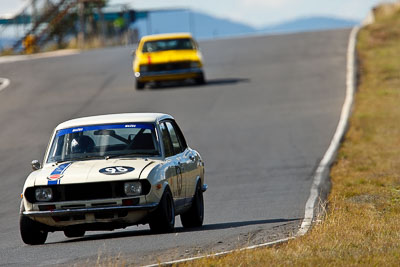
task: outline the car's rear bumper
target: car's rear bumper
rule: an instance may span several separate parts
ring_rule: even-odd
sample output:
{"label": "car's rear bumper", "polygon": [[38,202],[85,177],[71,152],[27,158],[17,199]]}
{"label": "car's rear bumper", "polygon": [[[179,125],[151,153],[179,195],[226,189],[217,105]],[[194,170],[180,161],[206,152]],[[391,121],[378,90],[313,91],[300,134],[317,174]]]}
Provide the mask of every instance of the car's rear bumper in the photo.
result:
{"label": "car's rear bumper", "polygon": [[135,77],[138,81],[142,82],[155,81],[164,80],[185,79],[195,78],[200,76],[203,72],[204,71],[200,68],[191,68],[187,69],[181,69],[175,70],[159,71],[139,72],[135,72]]}
{"label": "car's rear bumper", "polygon": [[72,216],[88,214],[92,213],[93,214],[97,213],[110,212],[115,212],[128,211],[126,212],[141,210],[146,210],[150,211],[154,209],[158,206],[158,203],[153,203],[149,204],[142,205],[126,206],[121,206],[99,207],[78,208],[76,209],[60,209],[44,211],[24,211],[23,214],[24,215],[32,217],[42,217],[63,216]]}

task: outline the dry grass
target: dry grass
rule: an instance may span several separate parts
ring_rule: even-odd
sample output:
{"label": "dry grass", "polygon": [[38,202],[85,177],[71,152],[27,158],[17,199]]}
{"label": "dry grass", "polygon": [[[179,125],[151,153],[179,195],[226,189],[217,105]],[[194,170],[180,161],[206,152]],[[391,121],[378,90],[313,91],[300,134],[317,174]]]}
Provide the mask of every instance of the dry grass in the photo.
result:
{"label": "dry grass", "polygon": [[67,49],[81,49],[86,50],[102,48],[107,47],[119,46],[128,44],[128,42],[126,36],[124,36],[124,37],[120,39],[116,37],[114,38],[105,38],[103,41],[100,37],[96,37],[88,38],[86,39],[84,44],[83,47],[80,47],[76,38],[71,39],[66,46]]}
{"label": "dry grass", "polygon": [[0,51],[0,56],[18,55],[31,54],[39,53],[44,52],[48,52],[66,49],[77,49],[88,50],[108,47],[119,46],[127,43],[127,40],[123,39],[122,41],[116,38],[112,39],[108,39],[103,41],[98,37],[91,38],[87,38],[82,48],[79,46],[76,38],[72,38],[68,43],[62,44],[60,47],[58,44],[54,43],[35,50],[34,52],[30,53],[24,52],[26,51],[15,52],[12,48],[8,48]]}
{"label": "dry grass", "polygon": [[332,190],[328,200],[329,206],[324,222],[315,226],[308,234],[278,247],[240,252],[225,257],[201,260],[184,264],[184,266],[272,266],[357,266],[361,265],[376,266],[399,266],[400,262],[400,132],[400,5],[379,7],[375,11],[377,22],[361,30],[358,39],[358,50],[360,61],[360,80],[355,102],[355,108],[350,121],[350,127],[338,155],[337,161],[331,170]]}
{"label": "dry grass", "polygon": [[0,56],[4,56],[15,55],[14,51],[12,50],[14,49],[8,48],[0,51]]}

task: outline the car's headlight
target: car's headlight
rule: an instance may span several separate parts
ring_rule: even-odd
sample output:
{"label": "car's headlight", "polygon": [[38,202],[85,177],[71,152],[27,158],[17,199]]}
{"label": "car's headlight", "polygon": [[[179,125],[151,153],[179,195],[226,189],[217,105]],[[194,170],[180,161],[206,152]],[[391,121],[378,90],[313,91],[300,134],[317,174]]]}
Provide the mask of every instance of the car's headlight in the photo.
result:
{"label": "car's headlight", "polygon": [[141,194],[142,192],[142,186],[140,182],[126,182],[124,185],[124,191],[127,196],[136,196]]}
{"label": "car's headlight", "polygon": [[144,72],[148,71],[148,66],[146,65],[141,65],[139,69],[140,69],[140,72]]}
{"label": "car's headlight", "polygon": [[191,66],[190,64],[191,68],[196,68],[200,67],[200,63],[196,61],[191,62]]}
{"label": "car's headlight", "polygon": [[53,196],[53,193],[51,188],[47,187],[48,188],[37,188],[35,191],[35,196],[37,201],[48,201],[52,200]]}

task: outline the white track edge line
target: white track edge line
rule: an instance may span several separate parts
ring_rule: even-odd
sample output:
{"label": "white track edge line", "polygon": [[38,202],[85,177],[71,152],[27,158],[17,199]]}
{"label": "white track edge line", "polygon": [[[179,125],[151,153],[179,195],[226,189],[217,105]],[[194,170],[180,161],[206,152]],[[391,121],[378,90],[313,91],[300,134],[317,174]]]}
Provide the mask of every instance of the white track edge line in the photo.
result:
{"label": "white track edge line", "polygon": [[10,80],[6,78],[0,78],[1,83],[0,84],[0,91],[4,90],[5,88],[9,86],[10,82]]}
{"label": "white track edge line", "polygon": [[306,203],[304,219],[299,230],[295,236],[282,239],[270,242],[251,246],[236,250],[223,251],[218,253],[199,256],[177,260],[142,266],[145,267],[152,267],[176,264],[205,258],[221,256],[234,252],[248,250],[280,244],[304,235],[311,227],[314,215],[315,206],[319,195],[319,189],[323,180],[323,176],[330,168],[340,144],[341,140],[345,133],[350,115],[354,97],[356,81],[356,59],[355,55],[356,51],[356,38],[360,27],[356,26],[351,31],[348,44],[347,54],[346,77],[346,97],[343,105],[339,122],[336,131],[330,144],[324,156],[320,162],[313,178],[313,183],[310,191],[310,195]]}
{"label": "white track edge line", "polygon": [[31,60],[47,58],[56,57],[60,57],[78,54],[82,51],[78,49],[64,49],[62,50],[53,51],[49,52],[45,52],[36,54],[26,55],[20,55],[4,56],[0,56],[0,64],[7,63],[8,63]]}
{"label": "white track edge line", "polygon": [[309,198],[306,203],[305,215],[297,236],[303,236],[309,229],[311,227],[314,216],[315,207],[319,194],[320,187],[324,177],[325,172],[328,171],[335,157],[335,155],[340,145],[341,140],[345,133],[353,102],[353,98],[355,90],[356,62],[355,57],[356,39],[359,29],[358,25],[352,29],[350,34],[347,53],[347,63],[346,86],[346,96],[337,128],[330,145],[324,156],[320,162],[314,176]]}

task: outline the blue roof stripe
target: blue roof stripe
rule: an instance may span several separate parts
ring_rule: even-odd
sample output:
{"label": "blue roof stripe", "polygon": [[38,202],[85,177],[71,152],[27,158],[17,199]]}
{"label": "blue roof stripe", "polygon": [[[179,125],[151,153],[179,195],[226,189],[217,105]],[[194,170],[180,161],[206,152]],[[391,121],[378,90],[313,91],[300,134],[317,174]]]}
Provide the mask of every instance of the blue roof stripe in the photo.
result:
{"label": "blue roof stripe", "polygon": [[129,128],[150,129],[154,129],[154,125],[149,123],[150,124],[145,124],[141,123],[141,124],[132,123],[129,123],[125,124],[116,124],[102,125],[86,126],[69,128],[58,130],[56,134],[57,137],[77,132],[81,132],[97,130],[114,129]]}

